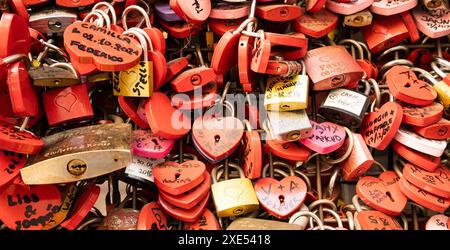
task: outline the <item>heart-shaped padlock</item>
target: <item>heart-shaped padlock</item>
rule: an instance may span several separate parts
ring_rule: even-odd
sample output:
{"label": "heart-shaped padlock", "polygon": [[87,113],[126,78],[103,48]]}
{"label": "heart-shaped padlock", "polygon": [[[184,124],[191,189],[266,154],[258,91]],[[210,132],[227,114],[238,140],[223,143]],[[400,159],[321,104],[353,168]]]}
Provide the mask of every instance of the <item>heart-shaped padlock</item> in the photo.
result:
{"label": "heart-shaped padlock", "polygon": [[25,164],[27,160],[27,159],[26,155],[18,153],[8,151],[4,150],[0,150],[0,187],[8,183],[12,180],[19,174],[20,170]]}
{"label": "heart-shaped padlock", "polygon": [[140,212],[137,224],[137,229],[140,230],[167,230],[169,229],[167,223],[168,219],[167,216],[161,208],[161,206],[156,202],[151,202],[143,206]]}
{"label": "heart-shaped padlock", "polygon": [[221,228],[216,218],[213,213],[210,210],[206,209],[205,210],[201,216],[196,222],[190,223],[184,223],[183,228],[185,230],[220,230]]}
{"label": "heart-shaped padlock", "polygon": [[243,167],[244,173],[247,178],[252,179],[258,178],[261,176],[262,160],[262,150],[260,134],[256,131],[251,131],[251,124],[246,125],[248,130],[245,132],[243,140],[244,140],[243,155],[243,160],[244,162]]}
{"label": "heart-shaped padlock", "polygon": [[196,119],[192,127],[192,136],[196,146],[208,159],[216,162],[223,159],[232,153],[238,147],[243,135],[244,128],[241,121],[234,117],[225,117],[203,116]]}
{"label": "heart-shaped padlock", "polygon": [[39,110],[38,107],[39,106],[37,94],[36,93],[30,82],[27,69],[25,63],[19,61],[9,66],[7,74],[7,81],[12,107],[14,113],[19,116],[24,117],[36,116]]}
{"label": "heart-shaped padlock", "polygon": [[301,32],[307,35],[315,38],[319,38],[324,36],[329,33],[335,29],[338,23],[339,17],[326,9],[327,8],[321,8],[318,12],[310,13],[311,12],[306,12],[299,18],[293,21],[293,28],[299,32]]}
{"label": "heart-shaped padlock", "polygon": [[3,41],[0,45],[0,58],[4,58],[14,54],[23,54],[27,55],[30,51],[30,34],[28,30],[28,26],[23,17],[15,14],[7,13],[2,13],[0,21],[0,32],[2,35]]}
{"label": "heart-shaped padlock", "polygon": [[89,185],[77,200],[72,213],[71,217],[67,219],[61,223],[60,226],[69,230],[73,230],[85,219],[89,212],[94,206],[100,194],[100,187],[96,185]]}
{"label": "heart-shaped padlock", "polygon": [[433,156],[413,149],[406,146],[401,143],[400,143],[393,139],[392,143],[392,147],[399,155],[407,160],[413,164],[425,170],[429,171],[433,171],[440,165],[441,159],[438,157]]}
{"label": "heart-shaped padlock", "polygon": [[[183,110],[193,110],[211,107],[217,101],[218,97],[217,90],[218,86],[215,82],[211,82],[204,86],[200,89],[200,88],[190,92],[184,93],[177,93],[171,96],[172,104],[175,108]],[[199,95],[200,91],[201,89],[201,93]]]}
{"label": "heart-shaped padlock", "polygon": [[413,8],[417,5],[418,1],[416,0],[397,1],[383,0],[377,0],[379,1],[374,1],[373,3],[370,7],[371,12],[372,12],[379,15],[388,16],[402,13],[403,12],[407,11]]}
{"label": "heart-shaped padlock", "polygon": [[366,142],[368,146],[374,147],[379,150],[384,150],[389,144],[392,140],[396,134],[401,124],[403,114],[402,107],[398,104],[394,102],[386,102],[380,109],[365,116],[363,120],[360,128],[361,134]]}
{"label": "heart-shaped padlock", "polygon": [[449,138],[450,138],[450,122],[446,119],[442,118],[437,122],[435,123],[425,127],[412,127],[412,128],[415,132],[423,137],[428,139],[441,140],[445,140]]}
{"label": "heart-shaped padlock", "polygon": [[203,180],[201,184],[190,190],[182,194],[178,195],[172,195],[168,193],[161,189],[159,194],[164,200],[173,205],[179,207],[183,209],[191,209],[196,205],[202,200],[203,200],[208,193],[210,189],[211,183],[211,178],[208,172],[206,170],[203,175]]}
{"label": "heart-shaped padlock", "polygon": [[448,199],[450,198],[450,170],[446,167],[442,165],[432,172],[427,171],[420,168],[411,164],[405,164],[402,172],[405,179],[412,184],[432,194]]}
{"label": "heart-shaped padlock", "polygon": [[410,125],[422,127],[426,126],[431,125],[439,121],[442,117],[444,108],[442,104],[435,102],[428,106],[420,107],[404,103],[400,103],[403,109],[403,116],[402,123],[408,124]]}
{"label": "heart-shaped padlock", "polygon": [[155,136],[151,131],[143,130],[133,130],[132,133],[132,153],[144,157],[157,159],[162,158],[169,154],[173,147],[174,147],[175,141],[173,140]]}
{"label": "heart-shaped padlock", "polygon": [[140,128],[145,129],[149,127],[147,120],[141,119],[137,112],[138,106],[137,108],[137,103],[135,103],[136,98],[125,97],[123,96],[118,96],[118,101],[119,105],[125,114],[135,123],[140,127]]}
{"label": "heart-shaped padlock", "polygon": [[206,208],[206,206],[208,203],[210,195],[208,191],[208,195],[195,206],[192,208],[187,210],[172,205],[166,201],[160,196],[159,197],[158,201],[164,211],[169,215],[174,218],[185,222],[189,222],[192,223],[198,220],[201,216]]}
{"label": "heart-shaped padlock", "polygon": [[356,191],[358,195],[364,203],[373,208],[389,215],[396,216],[400,215],[407,203],[407,199],[400,190],[398,186],[398,182],[399,178],[395,172],[391,171],[386,171],[381,174],[378,178],[370,176],[365,176],[358,180],[356,187]]}
{"label": "heart-shaped padlock", "polygon": [[447,147],[447,143],[446,140],[438,140],[428,139],[423,137],[419,135],[414,132],[407,130],[401,127],[397,132],[395,136],[395,140],[408,147],[424,153],[431,155],[435,157],[440,157],[445,151]]}
{"label": "heart-shaped padlock", "polygon": [[31,186],[29,189],[24,186],[16,184],[11,184],[0,192],[0,208],[2,212],[0,215],[1,220],[8,228],[16,230],[38,230],[43,228],[59,210],[61,205],[61,194],[55,185],[45,185]]}
{"label": "heart-shaped padlock", "polygon": [[318,123],[314,121],[310,121],[313,130],[310,137],[299,140],[302,144],[312,150],[321,154],[327,154],[332,152],[338,149],[345,143],[346,133],[344,128],[340,126],[330,122]]}
{"label": "heart-shaped padlock", "polygon": [[437,38],[445,36],[450,34],[450,30],[447,25],[450,21],[450,12],[446,6],[443,3],[440,7],[430,10],[426,9],[423,5],[416,8],[412,11],[414,19],[415,19],[418,29],[427,36],[431,38]]}
{"label": "heart-shaped padlock", "polygon": [[161,164],[154,166],[153,171],[154,181],[158,188],[170,194],[175,195],[179,195],[184,193],[194,188],[201,183],[204,179],[204,174],[206,167],[204,163],[196,160],[192,160],[181,163],[171,162],[165,162]]}
{"label": "heart-shaped padlock", "polygon": [[275,155],[284,159],[295,161],[304,161],[309,158],[311,154],[311,150],[297,142],[293,142],[280,140],[275,140],[268,137],[264,146],[264,150],[272,153]]}
{"label": "heart-shaped padlock", "polygon": [[374,210],[370,210],[372,211],[362,211],[357,213],[356,218],[360,226],[363,230],[403,230],[403,229],[395,219],[381,212]]}
{"label": "heart-shaped padlock", "polygon": [[449,222],[449,217],[446,216],[442,214],[436,214],[429,218],[425,226],[425,229],[428,230],[449,230],[450,228],[446,227]]}
{"label": "heart-shaped padlock", "polygon": [[15,127],[11,125],[5,124],[0,124],[0,144],[2,149],[14,152],[25,154],[37,154],[41,150],[44,145],[44,141],[30,132],[26,131],[22,131]]}
{"label": "heart-shaped padlock", "polygon": [[[398,65],[391,68],[388,72],[386,76],[386,82],[388,86],[390,91],[394,96],[396,98],[404,102],[415,105],[420,106],[430,106],[437,97],[437,93],[435,89],[427,83],[418,79],[415,73],[411,70],[405,66],[400,66]],[[417,93],[422,93],[418,96]]]}

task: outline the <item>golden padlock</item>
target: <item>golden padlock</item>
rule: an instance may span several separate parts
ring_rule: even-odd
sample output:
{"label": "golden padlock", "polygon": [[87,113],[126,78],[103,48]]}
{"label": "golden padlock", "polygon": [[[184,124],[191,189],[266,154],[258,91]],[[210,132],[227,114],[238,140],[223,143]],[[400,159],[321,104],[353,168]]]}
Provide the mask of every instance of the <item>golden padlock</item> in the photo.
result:
{"label": "golden padlock", "polygon": [[211,187],[214,203],[218,217],[232,217],[244,214],[257,210],[259,207],[259,203],[257,199],[255,191],[250,179],[243,177],[245,176],[243,170],[237,165],[233,163],[228,163],[228,166],[238,171],[240,178],[236,179],[231,179],[219,182],[217,181],[218,170],[225,167],[224,163],[214,168],[211,173],[213,183]]}
{"label": "golden padlock", "polygon": [[288,111],[301,110],[307,108],[308,101],[309,79],[306,72],[303,60],[301,63],[302,67],[302,73],[299,75],[295,75],[284,77],[279,76],[268,78],[266,87],[264,103],[266,110]]}

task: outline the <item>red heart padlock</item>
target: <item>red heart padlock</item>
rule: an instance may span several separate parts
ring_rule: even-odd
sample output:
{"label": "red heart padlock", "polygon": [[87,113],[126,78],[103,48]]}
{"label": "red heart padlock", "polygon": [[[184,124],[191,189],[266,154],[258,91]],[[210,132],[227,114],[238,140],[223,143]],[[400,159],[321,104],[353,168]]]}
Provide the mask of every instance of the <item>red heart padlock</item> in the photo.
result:
{"label": "red heart padlock", "polygon": [[450,138],[450,122],[446,119],[442,118],[437,122],[431,125],[424,127],[412,127],[415,132],[423,137],[428,139],[443,140]]}
{"label": "red heart padlock", "polygon": [[132,153],[139,156],[156,159],[163,158],[168,155],[175,145],[175,141],[173,140],[155,136],[151,131],[143,130],[132,130]]}
{"label": "red heart padlock", "polygon": [[118,102],[121,108],[126,115],[135,123],[140,127],[140,128],[145,129],[149,127],[147,120],[142,119],[138,114],[137,111],[138,110],[137,106],[135,102],[136,98],[120,96],[118,96]]}
{"label": "red heart padlock", "polygon": [[360,226],[363,230],[403,230],[403,229],[395,219],[381,212],[374,210],[370,211],[361,211],[356,215],[356,219],[357,219]]}
{"label": "red heart padlock", "polygon": [[159,194],[164,200],[173,205],[179,207],[183,209],[191,209],[207,196],[211,185],[211,178],[208,172],[206,170],[203,174],[204,179],[201,184],[190,190],[185,193],[178,195],[173,195],[169,194],[162,190],[160,190]]}
{"label": "red heart padlock", "polygon": [[219,224],[216,218],[213,213],[210,210],[206,209],[205,210],[201,216],[196,222],[190,223],[184,223],[183,228],[183,230],[219,230],[221,229]]}
{"label": "red heart padlock", "polygon": [[326,9],[322,7],[318,12],[312,13],[306,12],[299,18],[293,21],[293,28],[299,32],[301,32],[307,35],[315,38],[319,38],[324,36],[334,30],[337,26],[339,17]]}
{"label": "red heart padlock", "polygon": [[[403,22],[408,30],[411,43],[415,43],[419,41],[421,37],[421,35],[418,29],[413,17],[408,10],[403,12],[401,12],[400,15],[402,18]],[[417,0],[415,0],[411,0],[408,2],[413,2]]]}
{"label": "red heart padlock", "polygon": [[249,36],[242,35],[239,40],[238,57],[240,60],[238,61],[239,77],[240,82],[242,85],[247,84],[256,84],[257,80],[256,78],[256,74],[250,68],[251,57],[253,49],[254,43],[254,38]]}
{"label": "red heart padlock", "polygon": [[170,6],[177,15],[185,20],[190,23],[197,23],[205,21],[209,16],[211,12],[211,0],[196,0],[192,1],[180,0],[170,0]]}
{"label": "red heart padlock", "polygon": [[255,191],[258,199],[262,206],[272,215],[278,218],[283,219],[288,217],[297,211],[303,203],[306,197],[307,187],[304,181],[298,177],[294,176],[288,176],[279,181],[273,178],[263,178],[258,180],[255,185]]}
{"label": "red heart padlock", "polygon": [[30,51],[30,35],[27,24],[24,19],[20,16],[15,14],[7,13],[2,13],[0,21],[0,35],[2,33],[3,41],[0,45],[0,58],[4,58],[11,55],[16,54],[23,54],[27,55]]}
{"label": "red heart padlock", "polygon": [[129,37],[122,36],[114,31],[101,27],[91,23],[77,21],[66,28],[64,34],[64,45],[72,60],[84,64],[95,64],[96,68],[101,71],[119,71],[126,70],[136,65],[141,58],[142,50],[137,41]]}
{"label": "red heart padlock", "polygon": [[238,147],[243,135],[244,128],[241,121],[234,117],[220,117],[204,116],[196,119],[192,127],[192,135],[193,139],[200,150],[202,152],[211,160],[216,161],[223,159],[232,153]]}
{"label": "red heart padlock", "polygon": [[243,168],[245,176],[250,179],[255,179],[261,177],[262,158],[261,139],[259,133],[256,131],[246,131],[244,135],[244,140],[243,159],[244,163]]}
{"label": "red heart padlock", "polygon": [[436,196],[422,189],[417,187],[409,182],[404,178],[400,178],[399,185],[401,192],[411,200],[424,207],[432,210],[438,212],[442,213],[448,209],[450,205],[450,199],[445,199],[441,197]]}
{"label": "red heart padlock", "polygon": [[211,66],[216,74],[222,74],[227,72],[238,63],[238,49],[239,43],[240,33],[230,30],[225,33],[220,39],[215,48],[211,61]]}
{"label": "red heart padlock", "polygon": [[379,150],[384,150],[389,144],[392,140],[396,134],[401,124],[403,114],[402,107],[398,104],[394,102],[387,102],[378,110],[374,112],[368,113],[363,120],[360,128],[361,134],[366,142],[368,146],[374,147]]}
{"label": "red heart padlock", "polygon": [[217,3],[218,2],[214,3],[213,4],[209,18],[222,19],[232,20],[236,19],[243,18],[249,15],[250,9],[250,8],[249,4],[245,3],[241,4],[237,3],[238,4],[227,4]]}
{"label": "red heart padlock", "polygon": [[404,103],[400,103],[403,109],[403,116],[402,123],[408,124],[410,125],[422,127],[431,125],[437,122],[442,118],[444,109],[443,105],[439,103],[435,102],[428,106],[419,107]]}
{"label": "red heart padlock", "polygon": [[84,219],[88,215],[89,211],[93,208],[100,194],[100,187],[96,185],[89,185],[76,202],[74,209],[70,218],[61,223],[61,227],[65,228],[69,230],[74,230]]}
{"label": "red heart padlock", "polygon": [[11,9],[11,12],[16,14],[20,16],[24,19],[26,23],[29,23],[29,18],[30,16],[23,1],[21,0],[9,0],[8,2]]}
{"label": "red heart padlock", "polygon": [[450,12],[446,6],[443,3],[441,6],[432,10],[427,10],[424,6],[420,6],[412,10],[413,16],[416,22],[417,28],[423,33],[427,36],[431,38],[437,38],[445,36],[450,34],[450,29],[448,28],[448,24],[450,21]]}
{"label": "red heart padlock", "polygon": [[358,195],[364,203],[373,208],[389,215],[396,216],[400,215],[403,210],[406,206],[407,200],[406,196],[401,192],[398,186],[398,182],[399,178],[395,172],[391,171],[386,171],[381,174],[378,178],[370,176],[366,176],[359,179],[356,186],[356,191]]}
{"label": "red heart padlock", "polygon": [[450,170],[446,167],[442,165],[432,172],[427,171],[420,168],[411,164],[405,164],[402,172],[405,179],[412,184],[430,193],[447,199],[450,198]]}
{"label": "red heart padlock", "polygon": [[30,82],[27,69],[23,62],[17,62],[9,66],[7,76],[7,81],[12,107],[15,114],[19,116],[24,117],[36,116],[39,110],[38,107],[38,99],[37,95]]}
{"label": "red heart padlock", "polygon": [[356,0],[348,2],[346,2],[335,0],[328,0],[326,3],[326,8],[329,10],[342,15],[351,15],[363,10],[370,6],[371,6],[374,1],[375,0]]}
{"label": "red heart padlock", "polygon": [[392,146],[394,150],[395,151],[401,156],[413,164],[420,167],[425,170],[430,171],[434,171],[440,164],[441,159],[438,157],[433,156],[419,151],[417,151],[402,144],[395,140],[392,141]]}
{"label": "red heart padlock", "polygon": [[21,131],[17,128],[13,126],[5,124],[0,124],[0,148],[9,151],[25,154],[37,154],[41,150],[44,145],[44,141],[30,132],[26,131]]}
{"label": "red heart padlock", "polygon": [[94,115],[89,96],[88,89],[86,84],[80,84],[64,88],[60,88],[49,91],[43,93],[43,102],[49,125],[54,126],[60,125],[65,123],[76,122],[91,119]]}
{"label": "red heart padlock", "polygon": [[0,192],[0,209],[2,212],[0,216],[1,221],[9,228],[15,230],[37,230],[42,229],[53,216],[53,215],[59,211],[61,204],[61,194],[55,185],[44,185],[32,186],[29,189],[21,185],[13,184],[8,186]]}
{"label": "red heart padlock", "polygon": [[247,18],[236,19],[238,20],[218,19],[214,19],[210,18],[209,20],[208,18],[208,25],[210,29],[213,33],[217,35],[222,36],[228,31],[232,30],[236,30],[242,23]]}
{"label": "red heart padlock", "polygon": [[425,229],[428,230],[449,230],[450,228],[446,227],[449,222],[449,217],[446,216],[442,214],[437,214],[429,218],[425,226]]}
{"label": "red heart padlock", "polygon": [[[427,83],[418,79],[414,72],[405,66],[398,66],[398,65],[391,68],[388,72],[386,76],[386,82],[388,86],[390,91],[394,96],[396,98],[404,102],[415,105],[420,106],[430,106],[437,97],[437,93],[435,89]],[[417,95],[418,92],[421,95]]]}
{"label": "red heart padlock", "polygon": [[321,154],[327,154],[332,152],[338,149],[345,143],[346,133],[344,128],[340,126],[330,122],[318,123],[314,121],[310,121],[313,130],[310,137],[299,140],[302,144],[312,150]]}
{"label": "red heart padlock", "polygon": [[72,8],[88,6],[96,3],[98,1],[94,0],[56,0],[56,5],[66,7]]}
{"label": "red heart padlock", "polygon": [[0,150],[0,187],[8,183],[12,180],[19,174],[20,170],[25,164],[27,160],[27,159],[26,155],[18,153],[8,151],[4,150]]}
{"label": "red heart padlock", "polygon": [[159,23],[169,34],[171,36],[178,39],[184,39],[195,35],[200,32],[201,28],[202,30],[202,25],[200,24],[182,23],[178,22],[174,24],[174,23],[170,22],[166,22],[159,19],[158,21]]}
{"label": "red heart padlock", "polygon": [[163,137],[169,139],[177,139],[183,136],[189,132],[191,128],[190,118],[180,111],[172,107],[169,97],[164,94],[165,93],[155,92],[146,102],[145,107],[148,123],[154,135]]}
{"label": "red heart padlock", "polygon": [[377,0],[379,1],[374,1],[370,8],[371,12],[372,12],[379,15],[388,16],[399,14],[413,8],[417,5],[418,1],[416,0],[395,1],[385,0]]}
{"label": "red heart padlock", "polygon": [[322,7],[325,5],[326,1],[327,0],[308,0],[306,3],[306,11],[313,13],[316,13],[322,10]]}
{"label": "red heart padlock", "polygon": [[209,198],[210,194],[208,191],[208,195],[202,200],[201,200],[199,204],[188,210],[182,209],[172,205],[166,201],[160,196],[159,197],[158,201],[161,206],[165,212],[174,218],[185,222],[189,222],[192,223],[198,220],[201,216],[206,208]]}
{"label": "red heart padlock", "polygon": [[395,15],[391,16],[379,16],[373,19],[371,25],[366,26],[361,29],[365,38],[367,44],[369,48],[372,53],[377,53],[385,50],[389,48],[393,47],[409,37],[409,32],[403,21],[399,15]]}
{"label": "red heart padlock", "polygon": [[161,208],[161,206],[156,202],[151,202],[143,206],[140,212],[137,224],[137,229],[140,230],[169,230],[167,222],[168,220],[167,216]]}
{"label": "red heart padlock", "polygon": [[275,140],[267,137],[266,143],[264,148],[266,152],[268,151],[281,158],[294,161],[304,161],[308,159],[311,154],[311,150],[310,150],[297,142],[292,142],[279,140]]}
{"label": "red heart padlock", "polygon": [[206,169],[205,164],[202,162],[194,160],[190,160],[192,161],[187,161],[180,164],[175,162],[165,162],[161,164],[154,166],[153,171],[154,181],[158,188],[170,194],[175,195],[179,195],[184,193],[194,188],[201,183],[204,179],[204,173]]}

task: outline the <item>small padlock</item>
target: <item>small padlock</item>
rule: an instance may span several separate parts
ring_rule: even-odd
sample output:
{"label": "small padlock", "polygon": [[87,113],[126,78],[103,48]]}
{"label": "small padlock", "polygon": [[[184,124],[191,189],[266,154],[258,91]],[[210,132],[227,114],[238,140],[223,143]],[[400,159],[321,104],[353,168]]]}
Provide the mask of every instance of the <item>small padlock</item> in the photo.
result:
{"label": "small padlock", "polygon": [[441,163],[441,158],[426,154],[420,151],[415,150],[404,145],[394,140],[393,142],[392,140],[392,147],[396,153],[405,159],[413,164],[422,168],[428,171],[434,171]]}
{"label": "small padlock", "polygon": [[397,1],[383,0],[374,1],[370,8],[370,11],[376,14],[385,16],[389,16],[399,14],[403,12],[406,12],[411,9],[417,6],[418,2],[418,0],[409,0]]}
{"label": "small padlock", "polygon": [[176,14],[167,2],[157,2],[154,4],[155,10],[155,11],[158,17],[167,22],[173,22],[182,21],[183,19]]}
{"label": "small padlock", "polygon": [[346,49],[344,46],[327,46],[308,51],[305,60],[306,71],[313,83],[313,90],[326,90],[344,86],[350,83],[352,83],[362,78],[364,72],[360,65],[355,60]]}
{"label": "small padlock", "polygon": [[[342,176],[345,181],[351,181],[364,174],[371,167],[374,162],[374,159],[365,142],[360,133],[351,133],[353,140],[353,148],[348,158],[342,162],[338,164],[342,171]],[[346,142],[351,140],[350,139],[346,140]],[[344,148],[347,146],[344,144]]]}
{"label": "small padlock", "polygon": [[420,6],[412,10],[412,14],[415,20],[417,27],[417,29],[427,36],[431,38],[436,38],[443,37],[450,34],[450,30],[448,24],[450,21],[450,12],[447,6],[443,5],[430,11],[423,7],[425,6]]}
{"label": "small padlock", "polygon": [[312,127],[310,121],[305,110],[299,110],[295,111],[289,111],[283,112],[271,111],[267,111],[267,121],[268,125],[267,129],[273,139],[278,139],[290,141],[295,141],[302,138],[307,138],[311,135]]}
{"label": "small padlock", "polygon": [[369,95],[371,88],[370,83],[377,84],[374,79],[365,80],[367,79],[362,79],[361,82],[365,83],[365,90],[363,94],[353,90],[342,88],[333,89],[329,92],[327,97],[324,102],[320,106],[318,112],[330,121],[353,128],[359,127],[370,104],[370,100]]}
{"label": "small padlock", "polygon": [[403,128],[400,128],[395,136],[395,140],[404,145],[411,148],[416,150],[436,157],[440,157],[444,152],[447,146],[446,140],[437,140],[427,139],[419,135],[412,131],[407,130]]}
{"label": "small padlock", "polygon": [[259,207],[259,203],[254,189],[250,179],[245,178],[243,170],[237,165],[232,163],[228,163],[228,166],[238,171],[241,178],[227,180],[218,182],[217,178],[218,170],[222,168],[226,168],[226,163],[213,168],[211,173],[212,181],[211,190],[218,218],[219,217],[233,217],[248,213],[257,210]]}
{"label": "small padlock", "polygon": [[309,36],[316,38],[320,38],[333,31],[337,27],[339,16],[329,11],[325,8],[322,8],[317,12],[312,13],[303,11],[304,12],[302,16],[293,21],[293,28],[299,32],[301,32]]}
{"label": "small padlock", "polygon": [[307,108],[308,102],[309,79],[306,74],[306,70],[303,61],[302,64],[302,71],[301,75],[295,75],[287,77],[274,77],[268,78],[266,87],[264,103],[266,110],[271,111],[289,111],[302,110]]}
{"label": "small padlock", "polygon": [[372,0],[358,0],[346,2],[338,0],[328,0],[326,4],[326,8],[336,13],[343,15],[351,15],[358,12],[363,10],[372,5],[374,1]]}
{"label": "small padlock", "polygon": [[365,38],[367,44],[369,48],[372,53],[377,53],[397,45],[409,37],[409,32],[403,21],[401,17],[397,15],[391,16],[379,16],[373,19],[372,24],[361,29]]}
{"label": "small padlock", "polygon": [[344,19],[344,23],[346,26],[355,27],[362,27],[370,25],[372,22],[373,17],[370,11],[365,10],[354,14],[345,16]]}

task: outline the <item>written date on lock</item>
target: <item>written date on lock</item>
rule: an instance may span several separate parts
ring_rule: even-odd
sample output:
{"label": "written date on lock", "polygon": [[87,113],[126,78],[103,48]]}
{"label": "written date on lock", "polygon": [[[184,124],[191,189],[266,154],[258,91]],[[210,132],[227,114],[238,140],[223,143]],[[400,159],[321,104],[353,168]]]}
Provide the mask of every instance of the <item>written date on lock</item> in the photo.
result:
{"label": "written date on lock", "polygon": [[271,245],[271,236],[267,234],[252,235],[238,234],[225,234],[218,236],[190,236],[186,234],[178,237],[178,245],[192,245],[208,247],[219,244],[222,245]]}

